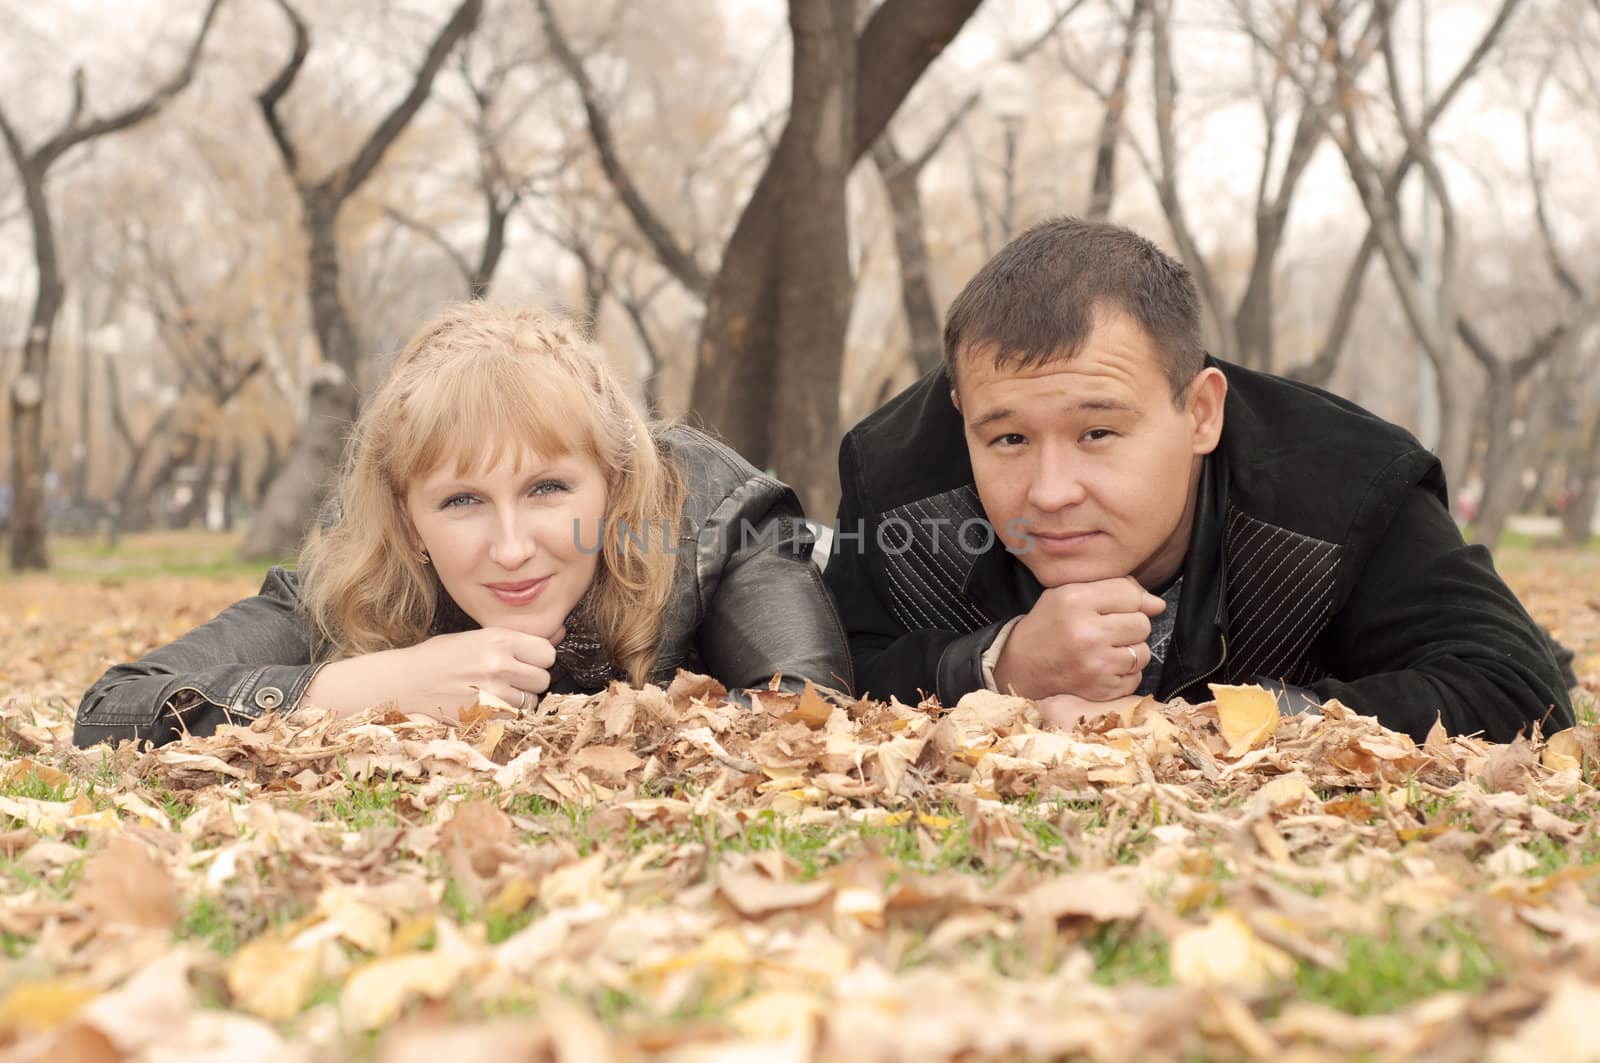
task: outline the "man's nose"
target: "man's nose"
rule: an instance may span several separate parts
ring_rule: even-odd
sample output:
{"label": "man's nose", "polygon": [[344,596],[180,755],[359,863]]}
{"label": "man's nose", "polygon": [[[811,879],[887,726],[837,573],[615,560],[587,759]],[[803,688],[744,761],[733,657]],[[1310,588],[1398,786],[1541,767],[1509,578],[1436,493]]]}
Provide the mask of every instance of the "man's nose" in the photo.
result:
{"label": "man's nose", "polygon": [[1055,512],[1082,502],[1086,493],[1082,482],[1081,471],[1074,463],[1058,452],[1042,454],[1029,486],[1027,500],[1034,509],[1043,512]]}

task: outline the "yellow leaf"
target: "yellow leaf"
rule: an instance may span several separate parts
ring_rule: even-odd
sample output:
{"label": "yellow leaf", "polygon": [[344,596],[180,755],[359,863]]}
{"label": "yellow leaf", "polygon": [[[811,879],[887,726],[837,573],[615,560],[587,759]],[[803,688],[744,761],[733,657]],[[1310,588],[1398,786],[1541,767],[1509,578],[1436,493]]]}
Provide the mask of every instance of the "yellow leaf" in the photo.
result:
{"label": "yellow leaf", "polygon": [[507,918],[520,912],[539,895],[537,889],[526,876],[518,875],[506,883],[486,905],[486,914],[492,917]]}
{"label": "yellow leaf", "polygon": [[793,989],[779,989],[762,992],[740,1003],[729,1012],[728,1020],[733,1029],[746,1038],[768,1042],[794,1042],[797,1048],[796,1057],[809,1056],[817,1035],[817,1024],[823,1010],[822,1004],[814,995]]}
{"label": "yellow leaf", "polygon": [[331,886],[324,889],[317,899],[317,910],[329,924],[337,928],[339,935],[356,947],[371,953],[382,953],[388,949],[391,936],[391,925],[389,917],[363,901],[347,889],[339,886]]}
{"label": "yellow leaf", "polygon": [[1230,744],[1227,756],[1237,758],[1262,744],[1275,732],[1280,716],[1277,702],[1271,693],[1258,685],[1241,686],[1218,684],[1208,684],[1215,698],[1223,738]]}
{"label": "yellow leaf", "polygon": [[1569,729],[1557,733],[1548,740],[1544,748],[1541,759],[1543,766],[1553,771],[1580,770],[1582,765],[1582,748],[1573,730]]}
{"label": "yellow leaf", "polygon": [[1255,805],[1264,811],[1289,812],[1306,803],[1319,804],[1319,799],[1304,777],[1298,774],[1277,777],[1264,785],[1256,792]]}
{"label": "yellow leaf", "polygon": [[781,715],[780,719],[784,722],[803,722],[809,729],[816,730],[826,725],[832,714],[833,706],[820,696],[808,680],[796,705]]}
{"label": "yellow leaf", "polygon": [[10,763],[0,778],[0,782],[8,786],[16,786],[32,779],[52,788],[70,785],[72,781],[71,777],[59,769],[25,757]]}
{"label": "yellow leaf", "polygon": [[319,962],[316,949],[292,949],[286,938],[276,933],[268,933],[246,944],[229,962],[226,974],[227,984],[237,1007],[268,1021],[282,1022],[300,1014],[317,988]]}
{"label": "yellow leaf", "polygon": [[432,914],[423,913],[412,916],[400,921],[395,927],[389,947],[391,953],[400,954],[414,949],[435,931],[435,920]]}
{"label": "yellow leaf", "polygon": [[608,890],[603,883],[607,857],[604,852],[596,852],[584,860],[559,868],[545,876],[539,887],[540,901],[549,909],[583,904],[598,901],[609,903],[613,898],[613,891]]}
{"label": "yellow leaf", "polygon": [[1236,912],[1225,910],[1216,915],[1207,925],[1182,931],[1172,942],[1170,964],[1174,978],[1182,985],[1228,989],[1263,988],[1292,974],[1296,963],[1289,955],[1260,939]]}
{"label": "yellow leaf", "polygon": [[340,1010],[347,1023],[358,1029],[372,1029],[391,1021],[413,996],[436,998],[449,992],[476,961],[474,954],[458,936],[442,923],[438,947],[429,952],[415,952],[378,959],[356,970],[347,981],[340,997]]}
{"label": "yellow leaf", "polygon": [[16,1030],[34,1033],[55,1027],[72,1018],[97,993],[92,989],[74,980],[53,980],[40,982],[23,982],[13,986],[0,1002],[0,1033]]}

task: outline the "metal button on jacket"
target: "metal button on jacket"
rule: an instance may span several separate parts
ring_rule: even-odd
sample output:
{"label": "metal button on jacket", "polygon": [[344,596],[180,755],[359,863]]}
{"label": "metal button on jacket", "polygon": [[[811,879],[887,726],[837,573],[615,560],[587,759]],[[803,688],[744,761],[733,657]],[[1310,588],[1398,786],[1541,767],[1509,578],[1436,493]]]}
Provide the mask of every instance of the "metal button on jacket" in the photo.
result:
{"label": "metal button on jacket", "polygon": [[255,704],[260,708],[266,710],[275,709],[283,703],[284,697],[283,691],[279,688],[274,686],[266,686],[256,691],[254,697]]}

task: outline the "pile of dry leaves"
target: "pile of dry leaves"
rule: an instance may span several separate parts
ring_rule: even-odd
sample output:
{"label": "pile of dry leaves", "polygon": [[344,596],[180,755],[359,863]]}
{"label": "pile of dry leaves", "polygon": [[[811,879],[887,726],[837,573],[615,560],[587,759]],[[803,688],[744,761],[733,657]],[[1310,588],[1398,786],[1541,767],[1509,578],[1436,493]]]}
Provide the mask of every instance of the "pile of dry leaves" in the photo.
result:
{"label": "pile of dry leaves", "polygon": [[706,678],[682,674],[670,687],[548,699],[528,715],[476,709],[460,728],[382,710],[337,722],[312,709],[152,751],[71,750],[65,705],[33,695],[0,700],[0,856],[7,875],[1,907],[0,1051],[15,1059],[436,1059],[440,1058],[750,1060],[1389,1058],[1579,1060],[1600,1052],[1588,1029],[1600,1000],[1594,727],[1500,748],[1436,733],[1420,746],[1334,704],[1320,717],[1280,717],[1266,693],[1227,687],[1208,705],[1144,703],[1066,734],[1043,728],[1030,701],[979,693],[950,708],[769,692],[744,708]]}

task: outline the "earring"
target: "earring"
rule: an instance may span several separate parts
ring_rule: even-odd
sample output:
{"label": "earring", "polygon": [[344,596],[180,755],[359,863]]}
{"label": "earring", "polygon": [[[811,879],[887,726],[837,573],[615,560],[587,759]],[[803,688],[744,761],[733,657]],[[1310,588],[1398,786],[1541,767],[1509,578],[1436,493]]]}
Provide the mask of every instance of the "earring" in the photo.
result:
{"label": "earring", "polygon": [[419,552],[419,560],[424,565],[429,565],[431,562],[431,558],[427,550],[424,549]]}

